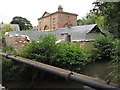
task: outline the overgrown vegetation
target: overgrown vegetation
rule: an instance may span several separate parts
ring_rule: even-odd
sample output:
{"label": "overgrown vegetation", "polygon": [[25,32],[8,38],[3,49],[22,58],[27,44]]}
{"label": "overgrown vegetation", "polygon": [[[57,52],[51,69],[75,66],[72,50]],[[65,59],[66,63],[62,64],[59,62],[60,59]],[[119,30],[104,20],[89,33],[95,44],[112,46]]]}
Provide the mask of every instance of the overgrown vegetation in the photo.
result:
{"label": "overgrown vegetation", "polygon": [[93,54],[93,58],[96,60],[109,60],[109,62],[110,66],[108,66],[114,70],[109,74],[110,76],[108,77],[112,77],[112,81],[115,81],[113,82],[117,81],[119,84],[120,86],[120,68],[119,70],[120,66],[120,55],[119,57],[120,53],[120,45],[119,47],[120,40],[109,35],[107,36],[101,35],[97,37],[94,43],[93,43],[95,48]]}
{"label": "overgrown vegetation", "polygon": [[[65,43],[55,44],[56,40],[56,38],[52,35],[41,35],[39,39],[39,41],[34,40],[30,43],[24,48],[18,51],[20,52],[16,54],[18,55],[29,59],[31,59],[40,62],[44,63],[58,67],[68,70],[69,70],[80,73],[83,66],[90,62],[87,58],[89,55],[85,53],[84,53],[83,49],[79,48],[79,46],[76,42],[76,44],[74,44],[70,42]],[[3,69],[4,73],[3,77],[7,79],[7,78],[11,76],[11,77],[15,77],[16,73],[18,77],[19,76],[27,76],[29,74],[28,78],[40,78],[41,76],[41,71],[37,70],[34,71],[34,68],[20,63],[18,63],[11,61],[5,59],[5,61],[3,58]],[[31,71],[35,72],[33,73],[29,72]],[[11,73],[13,74],[8,74]],[[6,69],[7,68],[9,69]]]}
{"label": "overgrown vegetation", "polygon": [[116,82],[116,84],[117,82],[119,87],[120,85],[120,47],[119,43],[120,45],[120,40],[116,39],[118,40],[113,41],[114,46],[113,47],[112,51],[111,56],[112,59],[110,63],[110,67],[114,69],[109,75],[113,77],[113,79],[112,80]]}
{"label": "overgrown vegetation", "polygon": [[97,37],[96,38],[94,42],[93,41],[94,48],[95,48],[93,53],[94,55],[94,59],[99,60],[105,60],[103,59],[108,60],[112,60],[111,57],[111,53],[114,45],[113,42],[115,39],[111,36],[107,35],[109,36],[105,36],[101,34]]}
{"label": "overgrown vegetation", "polygon": [[[116,36],[116,38],[111,35],[106,36],[102,35],[96,38],[95,42],[93,44],[95,48],[91,52],[89,49],[89,53],[92,53],[92,57],[91,55],[92,60],[109,60],[111,69],[115,69],[110,74],[111,77],[112,75],[112,79],[116,80],[120,86],[120,55],[120,45],[119,47],[120,39],[119,41],[120,33],[120,8],[120,2],[116,3],[110,2],[95,2],[94,5],[95,7],[93,8],[92,13],[87,14],[84,18],[78,20],[78,25],[97,24],[97,25],[102,27],[102,28],[106,29],[112,33]],[[77,72],[81,72],[81,68],[87,64],[89,61],[90,63],[89,59],[87,59],[89,55],[84,52],[77,44],[74,44],[69,42],[65,43],[55,44],[56,39],[55,38],[54,36],[50,35],[47,36],[45,35],[42,36],[41,35],[39,41],[35,41],[34,39],[31,43],[29,43],[27,47],[21,50],[20,51],[17,55],[37,61],[55,66],[63,68],[69,70]],[[3,77],[5,78],[15,76],[14,74],[20,75],[22,76],[27,75],[25,76],[31,75],[28,77],[39,77],[41,72],[36,70],[33,68],[23,64],[19,64],[15,62],[3,59]],[[11,53],[9,52],[13,49],[9,47],[6,47],[2,50],[5,52]],[[22,19],[21,17],[17,17],[17,20]],[[26,26],[20,29],[22,30],[23,28],[25,29],[29,27],[26,27]],[[29,23],[31,28],[31,24],[28,22],[28,25]],[[15,22],[12,23],[16,23],[16,21],[14,20]],[[12,74],[8,73],[11,72]],[[32,71],[33,73],[30,72]],[[22,65],[22,69],[21,67]]]}
{"label": "overgrown vegetation", "polygon": [[85,17],[81,17],[83,18],[77,20],[77,25],[84,25],[95,24],[96,23],[97,15],[90,13],[88,13]]}
{"label": "overgrown vegetation", "polygon": [[120,14],[120,2],[94,2],[93,5],[94,3],[94,7],[92,11],[92,12],[98,16],[99,17],[103,17],[104,21],[103,19],[103,22],[99,21],[99,22],[104,23],[103,28],[107,30],[108,30],[115,35],[115,36],[120,38],[120,29],[119,31],[120,27],[120,16],[119,18]]}
{"label": "overgrown vegetation", "polygon": [[82,49],[77,46],[77,44],[74,44],[69,42],[65,43],[55,44],[56,38],[52,35],[41,35],[38,42],[34,40],[30,43],[28,45],[25,49],[21,50],[21,53],[19,55],[23,57],[35,60],[41,62],[55,66],[63,68],[69,70],[77,72],[80,72],[81,67],[85,65],[90,61],[88,59],[87,61],[88,54],[85,54]]}
{"label": "overgrown vegetation", "polygon": [[[94,9],[93,7],[92,13],[96,14],[99,18],[100,16],[102,20],[100,20],[96,21],[104,24],[100,26],[103,26],[101,27],[107,30],[111,33],[113,34],[111,35],[115,37],[114,38],[112,37],[106,36],[108,37],[101,37],[101,40],[98,40],[102,42],[102,43],[101,47],[100,45],[96,45],[100,47],[97,48],[100,53],[101,54],[97,53],[97,57],[101,58],[102,59],[104,58],[102,57],[107,57],[110,61],[111,59],[110,63],[110,67],[114,68],[113,72],[110,73],[110,75],[112,75],[114,80],[117,80],[120,87],[120,70],[119,72],[120,68],[119,70],[120,66],[120,57],[119,55],[120,51],[119,47],[120,39],[119,40],[120,36],[120,16],[119,18],[120,14],[120,2],[96,2],[92,3],[94,4]],[[100,42],[97,43],[100,44]]]}

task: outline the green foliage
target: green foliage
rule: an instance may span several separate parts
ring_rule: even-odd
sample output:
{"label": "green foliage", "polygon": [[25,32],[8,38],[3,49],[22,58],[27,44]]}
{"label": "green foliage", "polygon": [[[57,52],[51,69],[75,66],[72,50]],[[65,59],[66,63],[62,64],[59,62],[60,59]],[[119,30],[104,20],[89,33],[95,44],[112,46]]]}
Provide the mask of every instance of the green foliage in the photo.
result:
{"label": "green foliage", "polygon": [[[17,55],[19,55],[26,58],[40,62],[44,63],[58,67],[68,70],[70,70],[76,72],[81,72],[81,68],[86,65],[89,61],[87,58],[88,56],[88,54],[85,54],[83,50],[81,49],[77,43],[75,44],[69,42],[65,43],[55,44],[56,40],[55,36],[51,35],[41,35],[39,39],[39,41],[32,40],[32,42],[30,43],[24,48],[18,51]],[[3,58],[3,80],[16,79],[22,79],[26,78],[30,80],[31,78],[31,80],[43,78],[47,75],[48,75],[47,73],[43,73],[43,72],[30,66],[24,64],[9,60],[10,59]],[[11,52],[12,50],[12,48],[5,47],[7,48],[3,51],[9,52],[9,50],[8,50],[9,48]],[[8,51],[6,51],[7,49]]]}
{"label": "green foliage", "polygon": [[10,24],[4,24],[3,24],[1,29],[0,27],[0,45],[1,47],[3,43],[5,47],[6,44],[5,39],[5,34],[4,36],[5,32],[14,31],[14,29],[11,25],[10,27]]}
{"label": "green foliage", "polygon": [[119,43],[120,45],[120,40],[109,35],[109,36],[100,35],[100,36],[96,38],[95,42],[93,44],[95,48],[94,53],[93,52],[94,56],[93,54],[94,59],[99,60],[97,59],[102,60],[110,60],[110,66],[112,70],[113,68],[113,70],[109,75],[111,78],[112,76],[112,81],[114,81],[114,82],[119,84],[120,86],[120,68],[119,70],[120,66],[120,47]]}
{"label": "green foliage", "polygon": [[120,37],[120,29],[119,31],[120,27],[120,16],[119,18],[120,14],[120,2],[94,2],[94,6],[95,6],[92,11],[94,13],[98,15],[96,16],[104,16],[104,28],[108,30],[112,33],[113,33],[118,37]]}
{"label": "green foliage", "polygon": [[11,26],[9,25],[11,24],[3,24],[2,28],[4,32],[15,31],[13,27]]}
{"label": "green foliage", "polygon": [[100,27],[104,28],[105,26],[104,21],[105,23],[105,21],[104,17],[106,16],[98,16],[96,20],[96,24]]}
{"label": "green foliage", "polygon": [[90,13],[89,13],[84,17],[82,17],[82,19],[77,20],[77,25],[82,25],[95,24],[97,16],[97,15]]}
{"label": "green foliage", "polygon": [[20,55],[27,58],[31,59],[35,59],[36,60],[37,58],[37,61],[46,62],[44,63],[48,63],[52,62],[50,61],[52,57],[52,55],[53,55],[57,52],[57,48],[55,46],[55,42],[56,40],[54,36],[52,35],[47,35],[49,36],[45,35],[41,35],[39,39],[39,41],[33,40],[32,41],[32,42],[27,45],[27,47],[22,50],[21,49],[21,54]]}
{"label": "green foliage", "polygon": [[88,62],[87,57],[88,55],[84,53],[82,49],[77,46],[76,44],[70,43],[71,42],[65,43],[55,44],[56,39],[55,38],[53,35],[42,35],[41,37],[40,35],[39,41],[37,41],[33,40],[32,42],[28,44],[28,46],[22,50],[21,51],[20,55],[23,57],[35,60],[41,62],[45,63],[59,67],[69,70],[71,70],[76,72],[80,72],[81,67],[87,64]]}
{"label": "green foliage", "polygon": [[120,87],[120,47],[119,43],[120,45],[120,40],[117,40],[117,39],[113,42],[114,46],[112,50],[112,55],[111,53],[112,61],[110,63],[110,67],[114,69],[110,74],[110,76],[112,76],[114,81],[118,81],[117,82]]}
{"label": "green foliage", "polygon": [[68,42],[66,43],[62,43],[57,45],[57,46],[59,50],[57,53],[57,56],[55,60],[56,66],[58,66],[65,69],[77,72],[80,72],[82,67],[88,63],[89,62],[88,58],[87,60],[88,54],[85,54],[83,50],[78,46],[77,45],[77,44],[72,43]]}
{"label": "green foliage", "polygon": [[2,52],[9,54],[13,54],[13,55],[17,53],[15,49],[13,47],[9,46],[6,46],[6,45],[2,48]]}
{"label": "green foliage", "polygon": [[3,24],[1,30],[0,29],[0,34],[2,37],[3,39],[4,37],[5,32],[14,31],[15,31],[13,27],[11,26],[9,25],[11,24]]}
{"label": "green foliage", "polygon": [[31,25],[30,21],[25,18],[17,16],[15,17],[14,17],[12,21],[9,23],[14,24],[18,24],[20,26],[20,30],[27,30],[28,28],[28,30],[32,28],[32,23]]}
{"label": "green foliage", "polygon": [[2,57],[2,78],[5,82],[5,80],[9,80],[20,79],[18,80],[22,79],[21,80],[25,78],[30,78],[31,73],[32,69],[30,66],[20,63],[13,61],[9,59],[7,59],[4,57]]}
{"label": "green foliage", "polygon": [[112,51],[114,38],[110,36],[105,36],[101,34],[100,36],[99,34],[98,38],[97,36],[93,44],[95,48],[94,52],[96,52],[92,54],[95,54],[95,59],[103,60],[106,59],[107,60],[111,60],[111,53]]}

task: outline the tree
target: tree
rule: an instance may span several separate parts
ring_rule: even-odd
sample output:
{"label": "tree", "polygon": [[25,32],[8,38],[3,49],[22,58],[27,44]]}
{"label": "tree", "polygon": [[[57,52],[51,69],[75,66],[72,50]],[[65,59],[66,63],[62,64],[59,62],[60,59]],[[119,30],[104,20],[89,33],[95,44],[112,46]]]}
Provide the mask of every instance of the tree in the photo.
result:
{"label": "tree", "polygon": [[94,24],[96,23],[96,20],[97,16],[95,14],[89,13],[84,17],[82,17],[82,19],[77,20],[77,24],[79,25],[83,25]]}
{"label": "tree", "polygon": [[3,39],[4,37],[5,32],[14,31],[15,31],[13,27],[11,26],[9,25],[11,24],[3,24],[2,28],[1,29],[0,33],[2,36]]}
{"label": "tree", "polygon": [[98,16],[96,20],[96,23],[99,27],[104,28],[105,27],[104,24],[105,21],[103,20],[105,20],[104,17],[105,16]]}
{"label": "tree", "polygon": [[120,86],[120,47],[119,43],[120,45],[120,40],[116,39],[113,41],[114,47],[113,45],[111,57],[112,59],[110,63],[110,67],[111,67],[113,71],[109,74],[112,78],[113,81],[118,84],[119,88]]}
{"label": "tree", "polygon": [[120,38],[120,2],[95,2],[93,3],[95,7],[93,8],[92,12],[98,16],[104,16],[104,28],[108,30],[112,33],[116,35],[116,36]]}
{"label": "tree", "polygon": [[11,26],[9,25],[11,24],[3,24],[2,29],[4,32],[15,31],[13,27]]}
{"label": "tree", "polygon": [[4,43],[5,45],[5,35],[4,37],[5,32],[14,31],[15,31],[13,27],[11,26],[9,25],[11,24],[3,24],[1,29],[0,32],[0,37],[1,35],[0,40],[1,44]]}
{"label": "tree", "polygon": [[32,28],[32,23],[31,25],[30,21],[25,18],[17,16],[15,17],[14,17],[10,23],[13,24],[18,24],[20,26],[20,30],[27,30]]}

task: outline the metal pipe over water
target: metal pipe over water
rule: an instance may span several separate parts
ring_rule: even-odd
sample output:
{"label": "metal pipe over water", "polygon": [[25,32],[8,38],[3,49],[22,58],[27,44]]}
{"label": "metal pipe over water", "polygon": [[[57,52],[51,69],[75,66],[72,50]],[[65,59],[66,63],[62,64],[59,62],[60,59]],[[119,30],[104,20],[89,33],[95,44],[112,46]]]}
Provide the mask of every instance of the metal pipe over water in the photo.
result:
{"label": "metal pipe over water", "polygon": [[66,70],[56,67],[45,64],[35,61],[31,60],[16,56],[12,56],[8,54],[0,53],[0,55],[6,57],[6,58],[14,60],[20,62],[33,66],[40,69],[41,70],[48,72],[52,74],[54,74],[61,77],[65,78],[65,79],[74,81],[87,86],[97,89],[101,89],[99,90],[104,89],[108,88],[106,89],[110,89],[112,88],[116,90],[116,89],[120,89],[119,88],[112,85],[108,85],[105,81],[101,80],[98,80],[94,78],[80,74]]}

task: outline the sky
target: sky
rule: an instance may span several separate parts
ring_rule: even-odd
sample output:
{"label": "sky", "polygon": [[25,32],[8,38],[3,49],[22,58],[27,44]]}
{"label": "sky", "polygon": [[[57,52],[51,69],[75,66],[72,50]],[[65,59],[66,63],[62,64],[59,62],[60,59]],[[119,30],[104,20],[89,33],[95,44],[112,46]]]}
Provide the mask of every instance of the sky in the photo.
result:
{"label": "sky", "polygon": [[79,18],[86,16],[87,12],[88,14],[89,12],[93,7],[92,3],[96,0],[1,0],[0,3],[0,24],[1,22],[5,23],[9,23],[11,22],[13,17],[18,16],[20,16],[27,19],[31,22],[33,26],[37,26],[38,22],[38,20],[37,19],[41,17],[45,11],[52,13],[57,11],[58,10],[58,6],[61,5],[62,5],[63,9],[63,11],[73,13],[79,14],[78,15],[77,19],[81,19]]}

